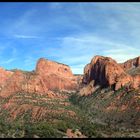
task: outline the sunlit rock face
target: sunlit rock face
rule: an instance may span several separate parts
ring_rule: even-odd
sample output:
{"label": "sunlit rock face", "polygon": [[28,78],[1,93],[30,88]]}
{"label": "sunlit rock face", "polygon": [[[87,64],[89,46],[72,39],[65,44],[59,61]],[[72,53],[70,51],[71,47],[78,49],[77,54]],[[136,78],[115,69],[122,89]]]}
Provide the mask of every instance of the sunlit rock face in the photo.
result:
{"label": "sunlit rock face", "polygon": [[111,87],[115,90],[117,90],[126,85],[130,88],[132,88],[136,89],[140,88],[140,69],[139,71],[140,63],[140,57],[135,58],[127,61],[124,63],[118,64],[116,61],[109,57],[98,56],[94,56],[96,57],[93,57],[90,63],[86,65],[84,69],[84,73],[83,77],[82,82],[85,86],[80,90],[81,95],[86,95],[90,94],[96,90],[98,86],[103,88],[106,87]]}
{"label": "sunlit rock face", "polygon": [[0,93],[0,96],[5,97],[7,97],[18,92],[25,92],[32,93],[45,94],[49,92],[51,90],[76,90],[78,86],[77,83],[77,77],[73,75],[71,70],[69,66],[55,62],[47,60],[43,58],[42,58],[37,62],[36,69],[34,72],[26,72],[19,70],[14,71],[16,72],[10,72],[6,73],[6,72],[1,70],[1,75],[3,75],[7,76],[8,74],[12,76],[8,79],[4,78],[3,79],[5,88],[2,89]]}
{"label": "sunlit rock face", "polygon": [[120,88],[124,85],[130,82],[131,80],[131,76],[128,75],[123,69],[120,65],[118,65],[116,61],[109,57],[97,56],[96,56],[91,60],[90,64],[86,65],[84,69],[84,75],[83,82],[87,83],[87,84],[91,82],[92,81],[94,81],[94,85],[100,85],[102,87],[108,87],[114,86],[115,90],[119,89]]}
{"label": "sunlit rock face", "polygon": [[77,86],[77,77],[73,75],[71,70],[69,66],[56,62],[52,61],[42,58],[37,62],[36,70],[36,74],[40,75],[45,82],[47,87],[49,88],[47,89],[53,89],[64,90],[62,89],[72,90],[76,88]]}
{"label": "sunlit rock face", "polygon": [[2,68],[0,68],[0,90],[4,87],[5,83],[13,74],[13,72],[12,71],[8,71]]}
{"label": "sunlit rock face", "polygon": [[42,58],[38,60],[36,67],[36,73],[40,75],[46,76],[47,75],[54,74],[64,77],[72,77],[73,75],[71,70],[69,66],[67,65],[52,61]]}
{"label": "sunlit rock face", "polygon": [[132,68],[135,68],[140,66],[140,57],[135,57],[137,58],[131,59],[125,62],[120,64],[121,67],[126,71]]}

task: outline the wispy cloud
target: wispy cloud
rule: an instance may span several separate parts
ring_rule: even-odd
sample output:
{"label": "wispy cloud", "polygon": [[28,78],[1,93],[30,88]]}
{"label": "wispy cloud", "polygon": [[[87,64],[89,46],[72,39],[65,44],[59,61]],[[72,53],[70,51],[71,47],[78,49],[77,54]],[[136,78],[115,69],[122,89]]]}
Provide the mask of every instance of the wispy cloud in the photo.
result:
{"label": "wispy cloud", "polygon": [[138,57],[136,56],[140,55],[140,50],[136,47],[128,46],[130,45],[121,42],[109,40],[108,38],[104,38],[97,36],[96,36],[93,34],[86,35],[70,36],[59,39],[60,46],[53,48],[47,48],[41,51],[45,53],[48,57],[57,58],[57,61],[59,61],[63,63],[65,63],[71,66],[73,72],[76,73],[83,73],[83,69],[86,64],[90,62],[92,57],[95,55],[102,55],[111,57],[117,61],[118,63],[123,62],[131,58]]}
{"label": "wispy cloud", "polygon": [[[6,38],[4,42],[11,42],[5,47],[1,47],[5,44],[0,43],[0,58],[3,60],[7,60],[7,64],[10,64],[10,59],[15,57],[20,56],[20,60],[12,61],[17,66],[22,66],[20,61],[24,61],[23,68],[30,68],[35,65],[36,61],[39,57],[44,57],[67,64],[71,66],[74,73],[83,73],[83,69],[86,64],[90,62],[91,58],[95,55],[99,55],[110,56],[118,62],[122,62],[126,60],[140,55],[139,47],[140,41],[140,17],[140,4],[134,3],[128,3],[124,4],[118,3],[114,4],[114,3],[71,3],[47,3],[31,4],[27,5],[25,3],[20,5],[24,10],[16,15],[16,13],[20,8],[16,5],[17,8],[15,12],[11,10],[13,13],[9,16],[3,18],[0,14],[0,19],[4,19],[5,22],[2,21],[1,32],[7,34],[7,37],[13,37],[8,40]],[[0,37],[2,35],[0,32]],[[13,39],[15,41],[10,41]],[[0,40],[1,43],[1,37]]]}
{"label": "wispy cloud", "polygon": [[18,34],[14,35],[15,38],[26,39],[32,39],[41,38],[38,36],[27,35],[23,35]]}
{"label": "wispy cloud", "polygon": [[9,64],[13,62],[15,59],[16,58],[9,58],[11,59],[1,61],[0,63],[1,65],[5,64]]}

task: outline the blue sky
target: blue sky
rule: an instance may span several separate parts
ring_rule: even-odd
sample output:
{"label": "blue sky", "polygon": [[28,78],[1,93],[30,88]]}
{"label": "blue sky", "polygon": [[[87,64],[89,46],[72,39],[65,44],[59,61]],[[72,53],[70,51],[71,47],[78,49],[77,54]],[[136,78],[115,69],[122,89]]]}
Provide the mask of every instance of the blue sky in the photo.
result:
{"label": "blue sky", "polygon": [[92,57],[96,55],[100,55],[112,57],[114,59],[118,62],[123,62],[129,59],[136,57],[140,55],[140,3],[98,3],[68,3],[58,2],[60,3],[52,2],[39,2],[32,2],[28,3],[24,2],[20,2],[18,3],[14,2],[10,3],[6,2],[4,3],[0,3],[0,66],[9,69],[19,68],[25,70],[31,70],[35,69],[36,63],[38,59],[43,57],[52,60],[69,65],[75,74],[82,74],[84,66],[89,63]]}

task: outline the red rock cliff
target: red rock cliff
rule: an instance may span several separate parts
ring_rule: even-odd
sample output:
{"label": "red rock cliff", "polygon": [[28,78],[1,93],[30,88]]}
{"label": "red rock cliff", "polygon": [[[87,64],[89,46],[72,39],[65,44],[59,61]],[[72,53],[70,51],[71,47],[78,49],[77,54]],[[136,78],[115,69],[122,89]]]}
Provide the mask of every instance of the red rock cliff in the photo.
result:
{"label": "red rock cliff", "polygon": [[136,67],[140,66],[140,57],[135,57],[137,58],[131,59],[125,62],[120,64],[121,67],[126,71],[132,68],[136,68]]}
{"label": "red rock cliff", "polygon": [[67,89],[71,89],[71,90],[76,88],[77,86],[77,80],[76,76],[73,75],[71,70],[69,66],[59,63],[52,61],[42,58],[37,62],[36,70],[36,74],[40,75],[45,82],[49,90],[50,89],[56,89],[60,90]]}
{"label": "red rock cliff", "polygon": [[0,68],[0,91],[4,86],[5,82],[12,76],[13,72],[5,70],[6,69]]}
{"label": "red rock cliff", "polygon": [[[117,90],[126,84],[131,82],[132,81],[132,77],[126,73],[120,65],[114,60],[109,57],[97,56],[96,56],[91,60],[90,64],[86,65],[84,69],[84,72],[83,83],[88,84],[91,86],[91,81],[94,85],[94,86],[98,85],[102,87],[111,87],[111,86],[116,90]],[[92,82],[93,81],[95,82]]]}
{"label": "red rock cliff", "polygon": [[71,70],[69,66],[67,66],[67,65],[52,61],[42,58],[40,58],[37,63],[36,68],[36,73],[40,75],[46,76],[47,75],[54,74],[64,77],[72,77],[73,75]]}
{"label": "red rock cliff", "polygon": [[0,96],[5,97],[9,96],[15,93],[20,92],[39,93],[44,94],[48,92],[48,90],[73,90],[77,89],[77,77],[73,75],[70,68],[66,65],[51,61],[41,58],[37,63],[36,69],[35,72],[29,72],[17,71],[5,82],[4,87],[0,93]]}
{"label": "red rock cliff", "polygon": [[[95,81],[95,85],[101,85],[102,87],[106,87],[114,85],[116,90],[117,87],[117,89],[129,82],[130,82],[131,78],[131,76],[130,76],[124,72],[124,71],[117,63],[117,62],[109,57],[97,56],[96,56],[90,61],[92,62],[85,67],[85,72],[84,81],[88,81],[86,82],[89,83],[93,80]],[[119,85],[118,83],[119,81]]]}

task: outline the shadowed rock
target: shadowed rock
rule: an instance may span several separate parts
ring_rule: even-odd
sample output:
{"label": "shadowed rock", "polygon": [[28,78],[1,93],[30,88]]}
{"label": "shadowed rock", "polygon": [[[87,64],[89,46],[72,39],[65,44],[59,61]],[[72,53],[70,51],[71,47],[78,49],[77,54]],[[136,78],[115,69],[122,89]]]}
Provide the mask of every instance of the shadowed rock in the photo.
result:
{"label": "shadowed rock", "polygon": [[88,84],[92,81],[94,81],[94,86],[96,86],[98,85],[104,88],[105,87],[112,87],[116,90],[117,90],[126,84],[130,82],[131,82],[132,78],[131,76],[127,74],[119,64],[117,64],[117,62],[109,57],[97,56],[96,56],[91,60],[90,64],[86,65],[84,69],[84,72],[83,83]]}

